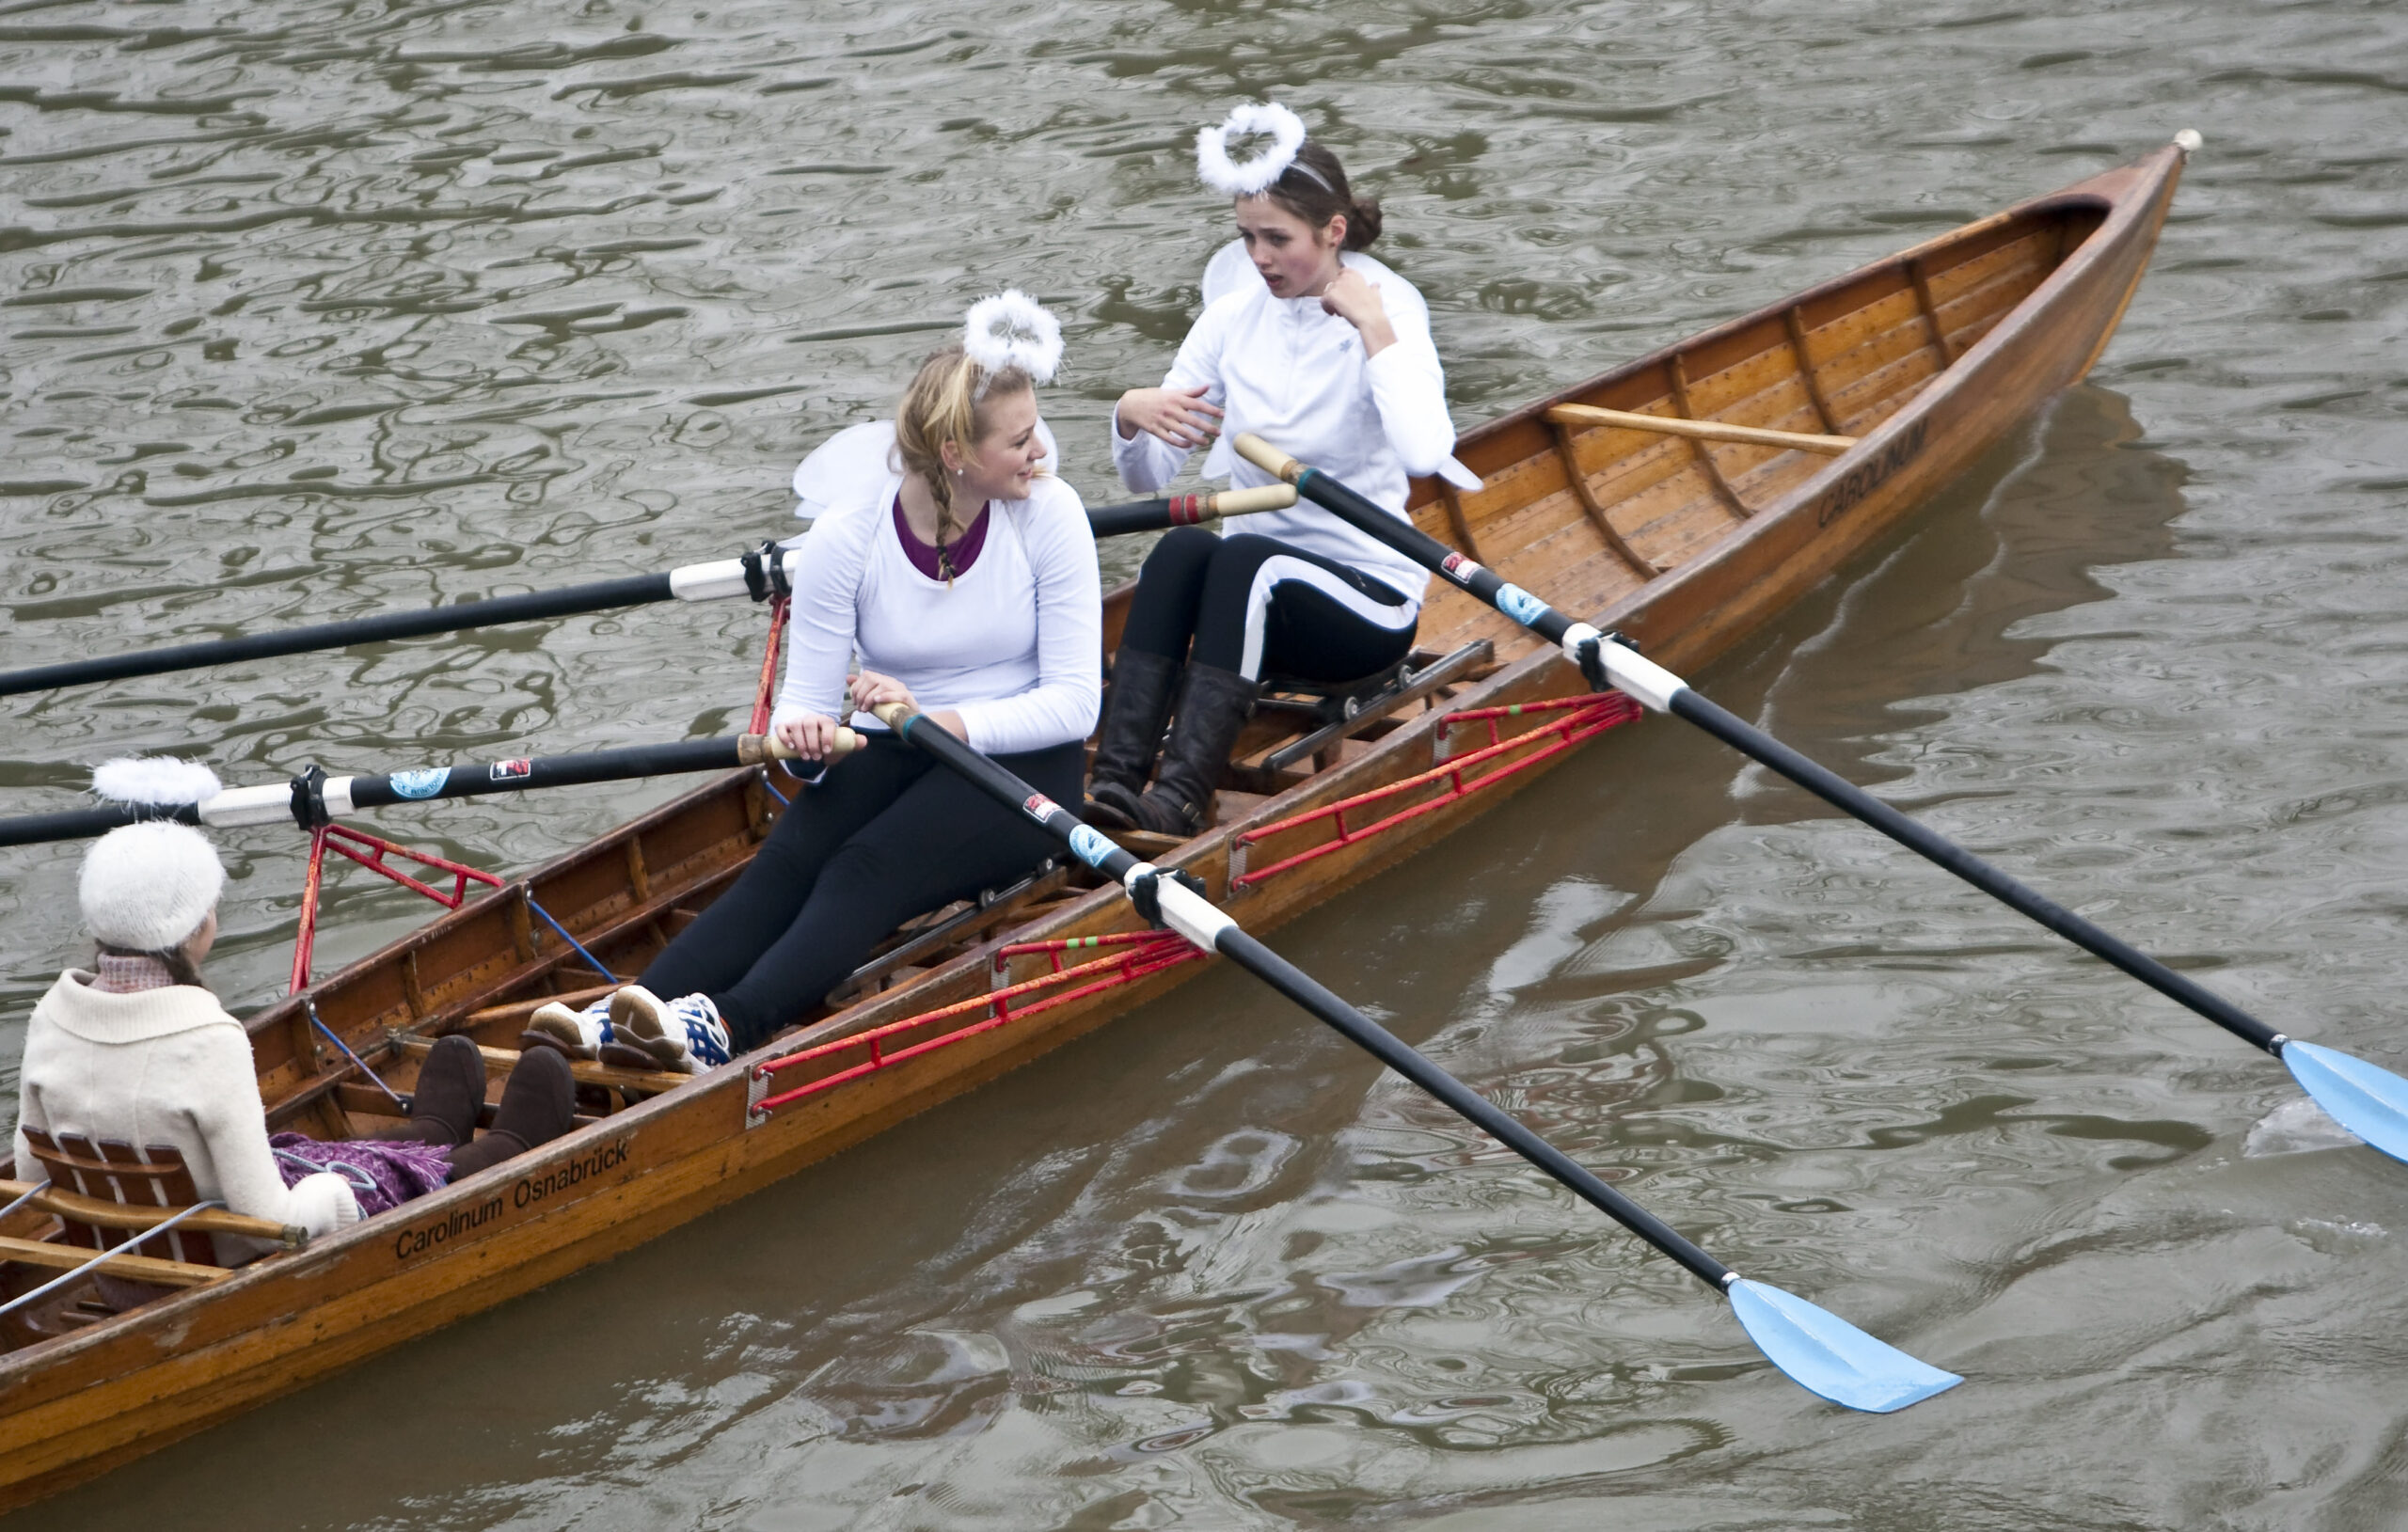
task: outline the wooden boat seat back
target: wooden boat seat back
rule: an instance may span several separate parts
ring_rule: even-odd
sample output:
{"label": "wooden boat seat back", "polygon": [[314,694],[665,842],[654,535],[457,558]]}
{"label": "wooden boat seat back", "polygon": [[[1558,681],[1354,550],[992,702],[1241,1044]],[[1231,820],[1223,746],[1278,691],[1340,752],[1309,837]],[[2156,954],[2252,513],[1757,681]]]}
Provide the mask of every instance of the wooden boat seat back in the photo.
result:
{"label": "wooden boat seat back", "polygon": [[[171,1145],[136,1146],[126,1142],[24,1129],[35,1164],[24,1170],[38,1179],[46,1177],[53,1189],[100,1202],[171,1215],[201,1202],[182,1152]],[[181,1226],[151,1235],[86,1220],[54,1203],[47,1208],[60,1224],[60,1243],[92,1252],[106,1250],[174,1262],[182,1267],[223,1268],[232,1263],[220,1258],[212,1235]],[[55,1311],[57,1321],[70,1329],[170,1296],[181,1288],[102,1271],[93,1273],[89,1294],[63,1302]]]}
{"label": "wooden boat seat back", "polygon": [[[25,1169],[48,1179],[52,1188],[102,1202],[172,1212],[201,1202],[182,1152],[171,1145],[136,1146],[116,1140],[101,1140],[28,1129],[24,1131],[37,1165]],[[59,1213],[66,1241],[89,1250],[111,1249],[198,1265],[224,1266],[211,1236],[181,1228],[145,1237],[138,1231],[112,1228]]]}

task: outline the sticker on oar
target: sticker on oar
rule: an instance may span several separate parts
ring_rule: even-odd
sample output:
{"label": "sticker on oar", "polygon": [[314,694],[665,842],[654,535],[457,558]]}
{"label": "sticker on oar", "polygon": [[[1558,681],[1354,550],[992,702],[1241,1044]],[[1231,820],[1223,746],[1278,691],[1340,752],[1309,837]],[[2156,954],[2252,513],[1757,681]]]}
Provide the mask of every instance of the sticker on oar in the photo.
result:
{"label": "sticker on oar", "polygon": [[1854,1410],[1883,1414],[1894,1412],[1956,1385],[1963,1379],[1930,1366],[1878,1340],[1824,1310],[1782,1289],[1744,1278],[1735,1278],[1726,1288],[1735,1316],[1765,1355],[1783,1373],[1813,1393]]}
{"label": "sticker on oar", "polygon": [[2304,1089],[2331,1118],[2370,1145],[2396,1159],[2408,1161],[2408,1080],[2347,1053],[2291,1038],[2283,1041],[2279,1056]]}

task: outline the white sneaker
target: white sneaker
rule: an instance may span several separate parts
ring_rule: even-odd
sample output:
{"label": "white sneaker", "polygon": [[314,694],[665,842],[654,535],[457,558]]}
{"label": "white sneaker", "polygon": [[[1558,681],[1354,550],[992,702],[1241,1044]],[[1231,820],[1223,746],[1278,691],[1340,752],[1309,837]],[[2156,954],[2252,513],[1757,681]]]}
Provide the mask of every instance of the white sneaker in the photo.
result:
{"label": "white sneaker", "polygon": [[712,1000],[699,992],[665,1002],[640,985],[624,986],[610,997],[610,1020],[619,1040],[642,1048],[655,1056],[664,1066],[692,1074],[728,1062],[732,1056],[731,1039]]}
{"label": "white sneaker", "polygon": [[578,1060],[595,1060],[602,1046],[615,1039],[610,1014],[611,996],[604,995],[577,1011],[558,1000],[543,1005],[531,1016],[526,1035]]}

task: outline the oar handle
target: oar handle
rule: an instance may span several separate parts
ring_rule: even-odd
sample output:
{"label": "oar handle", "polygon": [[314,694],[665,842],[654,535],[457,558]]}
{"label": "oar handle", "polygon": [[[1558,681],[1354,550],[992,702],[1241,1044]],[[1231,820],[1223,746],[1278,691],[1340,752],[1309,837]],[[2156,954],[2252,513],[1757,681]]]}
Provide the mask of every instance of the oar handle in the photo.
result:
{"label": "oar handle", "polygon": [[1297,493],[1291,485],[1279,484],[1217,492],[1212,494],[1168,497],[1090,509],[1087,513],[1093,534],[1099,538],[1208,523],[1218,518],[1284,509],[1296,503]]}
{"label": "oar handle", "polygon": [[2279,1056],[2287,1038],[2266,1023],[2031,889],[1976,856],[1701,697],[1677,675],[1481,568],[1350,489],[1249,434],[1235,437],[1235,450],[1258,466],[1297,485],[1300,493],[1562,649],[1595,687],[1612,686],[1652,709],[1679,716],[2083,949],[2253,1045]]}
{"label": "oar handle", "polygon": [[[745,734],[738,736],[737,761],[739,765],[751,766],[773,761],[784,762],[800,759],[800,754],[774,732],[762,734]],[[862,735],[850,728],[840,725],[836,730],[833,742],[825,759],[831,762],[841,759],[858,750],[864,742]]]}

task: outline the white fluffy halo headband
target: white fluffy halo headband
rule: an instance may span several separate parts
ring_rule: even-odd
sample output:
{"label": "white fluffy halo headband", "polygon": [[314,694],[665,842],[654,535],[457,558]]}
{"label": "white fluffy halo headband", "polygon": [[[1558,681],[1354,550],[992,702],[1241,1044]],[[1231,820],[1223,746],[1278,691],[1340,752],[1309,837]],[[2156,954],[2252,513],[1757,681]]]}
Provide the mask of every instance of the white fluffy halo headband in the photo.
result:
{"label": "white fluffy halo headband", "polygon": [[[1296,156],[1307,140],[1306,125],[1294,112],[1277,103],[1242,103],[1219,126],[1199,129],[1196,144],[1199,177],[1212,189],[1233,197],[1256,196],[1269,189],[1291,165],[1326,190],[1335,190],[1307,166],[1295,166]],[[1272,139],[1268,147],[1243,165],[1233,162],[1228,149],[1233,140],[1251,135],[1264,135]]]}
{"label": "white fluffy halo headband", "polygon": [[1065,350],[1057,319],[1023,292],[1009,290],[980,300],[968,311],[962,341],[964,353],[981,372],[977,394],[983,396],[991,379],[1006,371],[1017,371],[1040,387],[1053,381]]}

